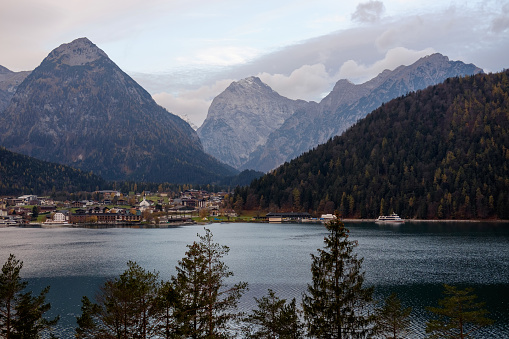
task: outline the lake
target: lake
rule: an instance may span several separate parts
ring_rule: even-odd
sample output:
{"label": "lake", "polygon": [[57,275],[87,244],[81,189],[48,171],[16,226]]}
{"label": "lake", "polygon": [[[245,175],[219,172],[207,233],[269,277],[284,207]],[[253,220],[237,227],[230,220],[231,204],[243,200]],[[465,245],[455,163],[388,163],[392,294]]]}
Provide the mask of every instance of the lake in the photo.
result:
{"label": "lake", "polygon": [[[186,246],[197,239],[197,233],[204,234],[203,227],[211,229],[215,241],[230,248],[230,253],[224,260],[234,273],[231,282],[248,281],[250,290],[243,297],[240,307],[243,311],[250,311],[255,305],[253,298],[265,295],[270,287],[280,298],[296,298],[300,304],[302,294],[311,280],[311,254],[323,246],[323,239],[327,234],[323,225],[311,224],[227,223],[164,228],[0,228],[0,259],[3,265],[11,252],[25,263],[21,275],[29,281],[29,287],[37,292],[46,285],[52,286],[47,300],[52,304],[52,313],[61,315],[58,331],[61,338],[72,338],[76,324],[75,317],[80,314],[81,298],[84,294],[92,298],[105,279],[118,276],[125,270],[127,261],[135,261],[145,269],[159,271],[162,279],[167,280],[174,272],[178,260],[185,256]],[[462,287],[473,286],[480,300],[486,302],[491,317],[497,321],[495,325],[479,333],[478,338],[496,338],[509,337],[509,229],[508,223],[416,223],[408,222],[402,225],[388,226],[371,223],[345,223],[351,232],[351,238],[358,241],[357,254],[364,258],[363,269],[366,273],[366,284],[375,286],[375,297],[380,300],[396,291],[404,306],[412,306],[412,338],[424,338],[425,323],[429,317],[426,306],[437,306],[445,283]]]}

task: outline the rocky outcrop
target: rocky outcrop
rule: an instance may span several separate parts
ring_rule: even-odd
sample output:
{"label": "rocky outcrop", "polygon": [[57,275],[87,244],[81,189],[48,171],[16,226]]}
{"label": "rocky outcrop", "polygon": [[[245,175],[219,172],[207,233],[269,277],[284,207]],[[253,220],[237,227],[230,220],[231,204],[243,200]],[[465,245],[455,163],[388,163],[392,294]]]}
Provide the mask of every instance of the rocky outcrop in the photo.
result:
{"label": "rocky outcrop", "polygon": [[268,136],[278,128],[292,115],[299,109],[308,105],[306,101],[288,99],[278,94],[256,77],[251,77],[233,83],[213,100],[208,112],[207,118],[197,132],[202,142],[205,151],[220,160],[234,167],[240,167],[247,161],[250,154],[258,147],[266,144]]}

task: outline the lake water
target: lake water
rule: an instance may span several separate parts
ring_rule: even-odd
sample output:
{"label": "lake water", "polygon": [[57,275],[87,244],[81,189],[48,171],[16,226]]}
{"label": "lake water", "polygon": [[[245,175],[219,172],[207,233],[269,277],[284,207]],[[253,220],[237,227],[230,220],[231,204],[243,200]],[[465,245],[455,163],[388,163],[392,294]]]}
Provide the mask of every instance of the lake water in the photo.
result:
{"label": "lake water", "polygon": [[[509,224],[491,223],[408,223],[396,226],[382,226],[371,223],[345,223],[351,232],[351,238],[358,241],[357,254],[364,258],[363,269],[366,273],[366,283],[376,287],[375,297],[381,300],[391,293],[396,291],[404,306],[412,306],[412,338],[424,338],[424,327],[429,315],[425,310],[425,306],[436,306],[444,283],[465,287],[474,287],[479,299],[486,302],[491,317],[497,321],[495,325],[479,333],[478,338],[509,338]],[[204,234],[203,227],[197,225],[162,229],[124,228],[56,228],[52,229],[30,228],[0,228],[0,260],[2,265],[11,252],[25,263],[21,275],[29,281],[29,287],[36,291],[47,285],[52,286],[47,300],[52,304],[52,313],[61,315],[58,331],[61,338],[72,338],[83,295],[93,297],[99,287],[107,278],[116,277],[124,271],[128,260],[135,261],[146,269],[160,272],[161,278],[166,280],[174,273],[178,260],[184,257],[187,245],[198,239],[196,233]],[[320,224],[262,224],[232,223],[206,225],[212,232],[216,242],[230,247],[230,253],[224,260],[234,273],[231,282],[248,281],[250,290],[243,297],[240,308],[246,312],[255,307],[253,298],[265,295],[269,287],[280,297],[290,299],[295,297],[300,304],[302,294],[311,280],[310,266],[311,262],[310,254],[323,247],[323,239],[328,233]]]}

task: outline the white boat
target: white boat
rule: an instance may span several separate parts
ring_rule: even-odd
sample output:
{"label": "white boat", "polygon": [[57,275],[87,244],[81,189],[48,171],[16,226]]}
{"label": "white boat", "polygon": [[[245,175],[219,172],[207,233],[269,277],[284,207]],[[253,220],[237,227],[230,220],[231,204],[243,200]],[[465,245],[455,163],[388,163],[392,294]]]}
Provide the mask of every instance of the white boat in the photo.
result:
{"label": "white boat", "polygon": [[395,213],[393,213],[389,216],[380,216],[374,221],[377,223],[404,223],[404,219],[402,219]]}

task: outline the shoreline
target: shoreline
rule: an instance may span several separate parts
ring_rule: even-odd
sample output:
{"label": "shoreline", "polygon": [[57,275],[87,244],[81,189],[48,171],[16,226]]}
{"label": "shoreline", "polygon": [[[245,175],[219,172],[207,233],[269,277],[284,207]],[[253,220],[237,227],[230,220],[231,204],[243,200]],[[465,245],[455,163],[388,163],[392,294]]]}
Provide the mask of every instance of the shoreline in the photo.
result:
{"label": "shoreline", "polygon": [[[9,227],[32,228],[45,228],[49,229],[54,228],[168,228],[192,225],[205,225],[217,223],[270,223],[266,221],[229,220],[217,222],[210,221],[206,222],[202,221],[165,223],[157,225],[151,224],[71,224],[53,224],[35,223],[15,225],[6,225],[5,228]],[[509,224],[509,220],[479,220],[463,219],[459,220],[455,219],[446,219],[442,220],[434,219],[405,219],[403,224],[410,223],[469,223],[473,224],[478,223]],[[376,219],[356,219],[346,218],[341,220],[342,222],[349,223],[375,223]],[[286,221],[277,223],[309,223],[311,222],[295,221]],[[321,221],[315,223],[322,223]]]}
{"label": "shoreline", "polygon": [[[474,219],[404,219],[404,223],[509,223],[509,220],[498,220],[488,219],[486,220],[478,219],[472,220]],[[346,222],[375,222],[376,219],[350,219],[341,219],[341,221]]]}

